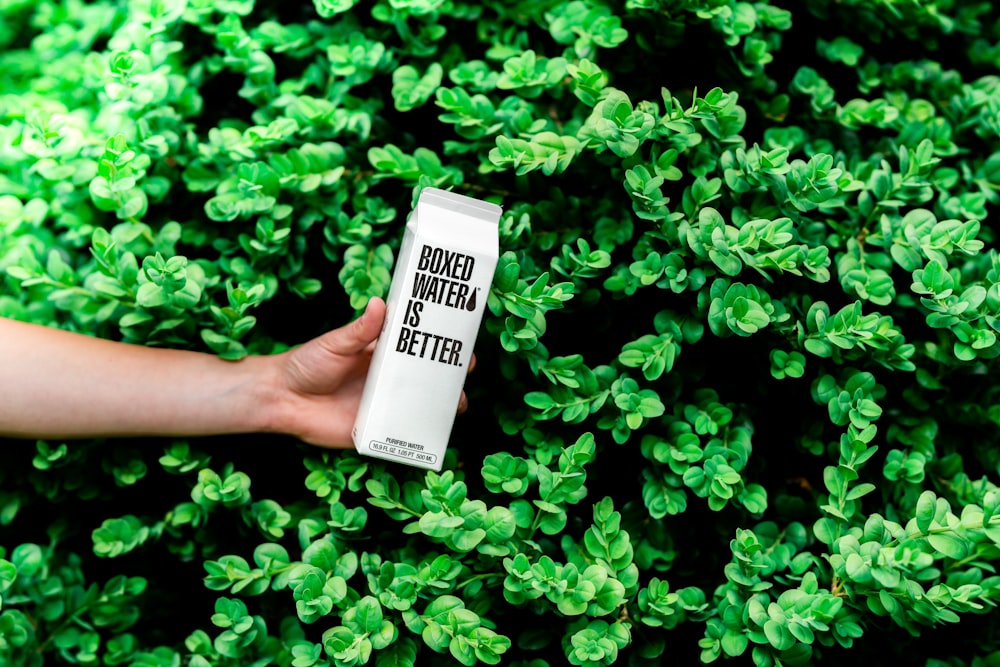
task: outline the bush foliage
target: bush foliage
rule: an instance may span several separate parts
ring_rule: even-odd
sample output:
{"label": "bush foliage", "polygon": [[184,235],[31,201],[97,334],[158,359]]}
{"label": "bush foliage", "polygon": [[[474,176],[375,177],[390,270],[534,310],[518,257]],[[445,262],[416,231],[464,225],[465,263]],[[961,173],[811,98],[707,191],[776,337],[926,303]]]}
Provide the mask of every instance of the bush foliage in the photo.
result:
{"label": "bush foliage", "polygon": [[235,0],[6,0],[0,11],[0,315],[135,343],[207,350],[231,359],[280,351],[354,317],[373,295],[385,295],[405,216],[421,187],[433,185],[502,203],[501,256],[468,390],[473,408],[458,423],[444,470],[437,474],[263,436],[180,441],[5,442],[0,473],[0,663],[159,666],[252,665],[319,666],[688,664],[733,658],[758,665],[851,664],[989,665],[1000,659],[1000,631],[991,612],[1000,593],[1000,501],[996,359],[1000,352],[1000,263],[993,224],[1000,186],[1000,12],[989,0],[483,0],[316,0],[312,3]]}

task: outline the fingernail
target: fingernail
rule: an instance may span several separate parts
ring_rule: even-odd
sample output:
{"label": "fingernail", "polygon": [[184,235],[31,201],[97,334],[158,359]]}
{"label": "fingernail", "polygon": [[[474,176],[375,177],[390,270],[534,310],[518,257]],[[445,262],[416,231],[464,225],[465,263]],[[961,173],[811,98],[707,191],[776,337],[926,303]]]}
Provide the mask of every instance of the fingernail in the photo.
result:
{"label": "fingernail", "polygon": [[370,298],[366,304],[364,311],[358,319],[363,320],[369,316],[372,306],[372,299]]}

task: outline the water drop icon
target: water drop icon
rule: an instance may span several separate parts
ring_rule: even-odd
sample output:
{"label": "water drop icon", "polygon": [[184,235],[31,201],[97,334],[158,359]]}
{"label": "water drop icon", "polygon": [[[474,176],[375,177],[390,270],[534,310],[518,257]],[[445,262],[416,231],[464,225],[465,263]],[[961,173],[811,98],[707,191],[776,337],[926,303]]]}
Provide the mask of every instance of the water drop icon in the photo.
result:
{"label": "water drop icon", "polygon": [[467,299],[466,309],[471,312],[476,309],[477,301],[476,295],[479,290],[478,286],[474,290],[468,300]]}

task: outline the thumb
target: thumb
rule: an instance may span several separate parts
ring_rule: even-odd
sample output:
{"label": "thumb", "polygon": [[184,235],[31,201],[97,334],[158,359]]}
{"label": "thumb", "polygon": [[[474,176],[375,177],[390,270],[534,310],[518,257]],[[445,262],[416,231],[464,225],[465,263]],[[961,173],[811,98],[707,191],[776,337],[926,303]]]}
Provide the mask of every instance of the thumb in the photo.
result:
{"label": "thumb", "polygon": [[372,297],[369,301],[363,314],[355,320],[322,336],[319,341],[323,348],[328,352],[339,355],[350,355],[360,352],[378,338],[386,315],[386,304],[381,298]]}

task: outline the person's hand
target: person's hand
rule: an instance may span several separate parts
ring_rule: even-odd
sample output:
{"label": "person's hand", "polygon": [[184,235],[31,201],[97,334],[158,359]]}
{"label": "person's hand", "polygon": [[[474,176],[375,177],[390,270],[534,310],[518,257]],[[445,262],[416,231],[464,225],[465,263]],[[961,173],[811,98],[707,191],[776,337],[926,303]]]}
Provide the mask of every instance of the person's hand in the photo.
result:
{"label": "person's hand", "polygon": [[[361,317],[346,325],[314,339],[297,348],[271,358],[277,365],[277,422],[274,430],[291,435],[311,444],[335,448],[348,448],[352,446],[351,432],[357,413],[375,342],[382,328],[386,313],[386,305],[380,298],[372,298]],[[466,397],[463,391],[458,408],[459,413],[466,409]]]}

